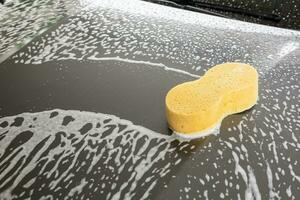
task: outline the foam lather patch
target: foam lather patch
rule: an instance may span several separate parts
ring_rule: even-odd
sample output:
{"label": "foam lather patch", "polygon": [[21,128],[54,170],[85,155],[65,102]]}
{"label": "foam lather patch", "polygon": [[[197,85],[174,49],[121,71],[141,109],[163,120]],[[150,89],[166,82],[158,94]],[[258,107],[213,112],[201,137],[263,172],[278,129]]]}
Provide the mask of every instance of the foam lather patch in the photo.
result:
{"label": "foam lather patch", "polygon": [[258,97],[258,74],[255,68],[247,64],[239,63],[226,63],[224,64],[216,65],[206,72],[204,76],[197,80],[184,83],[176,86],[169,91],[166,97],[166,115],[170,128],[182,136],[187,137],[200,137],[206,135],[220,125],[222,119],[231,114],[242,112],[250,108],[256,104]]}

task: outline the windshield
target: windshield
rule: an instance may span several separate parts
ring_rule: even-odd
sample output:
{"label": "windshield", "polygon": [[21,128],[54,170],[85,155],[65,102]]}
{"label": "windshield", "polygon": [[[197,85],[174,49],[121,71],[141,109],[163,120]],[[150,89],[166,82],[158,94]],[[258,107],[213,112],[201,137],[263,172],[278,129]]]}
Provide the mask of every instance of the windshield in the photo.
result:
{"label": "windshield", "polygon": [[180,8],[213,15],[230,18],[256,23],[291,29],[300,30],[300,13],[298,8],[300,7],[300,1],[288,0],[263,0],[265,1],[257,0],[192,0],[145,0],[147,1]]}

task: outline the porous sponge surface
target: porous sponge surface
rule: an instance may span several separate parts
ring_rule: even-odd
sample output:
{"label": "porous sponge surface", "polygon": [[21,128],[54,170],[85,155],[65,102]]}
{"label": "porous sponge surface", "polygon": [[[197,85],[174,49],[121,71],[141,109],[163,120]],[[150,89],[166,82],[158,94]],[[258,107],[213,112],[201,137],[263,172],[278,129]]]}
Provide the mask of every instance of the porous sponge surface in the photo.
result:
{"label": "porous sponge surface", "polygon": [[258,74],[255,68],[247,64],[239,63],[227,63],[223,64],[217,65],[207,71],[200,79],[178,85],[171,89],[168,93],[165,100],[166,108],[166,115],[170,128],[174,131],[187,134],[204,131],[218,125],[222,119],[229,115],[247,110],[256,104],[258,97]]}

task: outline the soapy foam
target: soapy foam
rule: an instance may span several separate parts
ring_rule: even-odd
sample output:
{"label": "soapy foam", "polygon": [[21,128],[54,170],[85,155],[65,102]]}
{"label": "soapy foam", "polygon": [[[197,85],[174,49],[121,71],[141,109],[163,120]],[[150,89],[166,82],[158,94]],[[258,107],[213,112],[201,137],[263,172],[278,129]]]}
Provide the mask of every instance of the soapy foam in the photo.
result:
{"label": "soapy foam", "polygon": [[188,140],[201,138],[211,135],[218,135],[220,132],[221,123],[220,122],[218,123],[214,126],[213,127],[203,131],[186,134],[185,133],[181,133],[174,131],[172,132],[175,134],[180,138],[184,139],[188,139]]}
{"label": "soapy foam", "polygon": [[[92,6],[95,2],[86,3],[82,1],[82,5],[86,5],[77,14],[72,15],[54,30],[47,34],[27,48],[28,53],[23,54],[18,54],[14,57],[16,63],[37,64],[49,61],[70,59],[75,60],[91,60],[95,59],[95,55],[101,54],[98,59],[108,57],[142,61],[153,63],[159,63],[169,67],[178,69],[193,74],[198,71],[203,72],[208,67],[224,62],[224,60],[248,63],[256,67],[260,75],[264,75],[263,71],[269,70],[281,59],[292,54],[299,48],[298,37],[296,32],[278,29],[274,32],[279,33],[276,43],[277,46],[282,46],[282,50],[279,53],[274,46],[273,41],[269,41],[268,35],[261,34],[259,38],[251,35],[247,29],[248,25],[241,29],[242,26],[232,25],[233,31],[226,33],[226,38],[223,34],[219,35],[207,25],[202,23],[202,21],[210,21],[212,16],[208,16],[191,29],[190,17],[196,13],[189,12],[190,16],[186,15],[180,25],[175,23],[178,18],[170,23],[170,17],[174,15],[174,10],[167,7],[141,2],[127,2],[131,5],[121,6],[119,5],[125,3],[121,1],[105,2]],[[161,10],[160,15],[166,15],[165,18],[159,18],[157,13],[153,13],[150,8],[154,6]],[[254,31],[269,29],[266,27],[260,27],[256,29],[251,26]],[[134,6],[142,8],[143,14],[136,10]],[[194,16],[192,21],[195,23],[201,18]],[[262,57],[261,55],[272,55],[274,59]],[[244,33],[243,36],[235,31],[237,29]],[[259,43],[265,43],[264,48],[260,47]],[[224,52],[224,47],[233,48]],[[290,36],[290,39],[283,38],[286,34]],[[295,42],[291,41],[293,37],[294,36]],[[246,53],[251,51],[251,55]],[[153,14],[158,16],[152,17]],[[257,43],[256,47],[252,46]],[[120,6],[118,10],[116,6]]]}
{"label": "soapy foam", "polygon": [[[102,59],[106,57],[144,62],[155,67],[162,65],[182,70],[192,74],[202,73],[209,67],[221,62],[234,60],[251,64],[256,67],[260,74],[261,93],[258,106],[244,114],[239,124],[225,124],[230,128],[223,133],[219,134],[214,141],[206,140],[207,143],[200,146],[189,161],[185,171],[191,174],[193,167],[204,169],[208,166],[217,167],[212,171],[204,170],[195,172],[192,179],[188,176],[177,176],[183,184],[183,191],[189,185],[188,195],[189,199],[198,198],[211,198],[214,194],[239,199],[245,199],[246,189],[250,197],[265,197],[260,194],[260,179],[268,179],[268,193],[266,197],[297,199],[299,198],[299,152],[300,148],[299,127],[299,104],[295,103],[299,93],[299,34],[293,31],[237,22],[219,20],[217,18],[184,11],[183,16],[174,20],[178,10],[152,4],[147,8],[146,4],[140,5],[138,9],[132,4],[116,11],[119,2],[111,4],[106,1],[102,5],[90,5],[91,9],[83,6],[77,14],[72,14],[66,23],[42,37],[42,41],[37,41],[15,55],[12,61],[16,63],[41,64],[45,62],[71,59],[80,61],[89,60],[94,60],[96,53],[103,52]],[[104,194],[104,189],[121,188],[120,184],[107,184],[99,186],[94,183],[85,184],[88,179],[81,178],[76,184],[71,182],[68,189],[75,188],[73,195],[84,195],[79,193],[91,187],[98,197]],[[3,157],[4,149],[17,133],[11,134],[17,129],[13,128],[5,128],[10,134],[5,134],[6,141],[0,136],[2,164],[10,158]],[[104,159],[105,153],[112,151],[109,145],[97,156],[92,156],[91,166],[86,171],[91,172],[96,170],[98,160]],[[46,188],[44,184],[39,185],[35,184],[37,178],[32,178],[23,186],[30,189],[25,191],[26,195],[35,188]],[[56,165],[50,174],[45,166],[40,172],[54,180],[60,173]],[[158,182],[154,182],[147,186],[142,198],[148,198]],[[235,168],[237,160],[240,171],[244,171],[246,176],[250,177],[246,183],[242,176],[235,176]],[[1,199],[10,199],[14,188],[10,186],[5,192],[0,192]],[[117,152],[113,162],[117,166],[122,166],[122,155]],[[138,187],[132,186],[130,193],[124,184],[123,189],[129,198]],[[54,122],[48,122],[59,131],[61,122],[53,118]],[[20,150],[15,150],[11,154],[29,150],[27,145],[20,145]],[[13,167],[17,160],[13,159],[11,164],[2,168],[6,172]],[[47,127],[36,128],[49,135],[54,135]],[[208,28],[217,21],[221,30]],[[62,191],[59,187],[60,180],[51,186],[58,191]],[[107,198],[116,197],[117,192],[105,193]],[[37,165],[32,161],[29,167],[25,168],[26,173]],[[36,147],[39,140],[31,140],[30,144]],[[46,193],[40,199],[54,198]],[[179,155],[175,165],[183,164]],[[74,175],[70,173],[66,180],[74,180]],[[105,174],[97,180],[102,183],[106,178]],[[58,148],[51,151],[57,154],[63,150]],[[33,138],[45,137],[35,132]],[[28,14],[28,25],[38,20],[31,20]],[[17,181],[25,179],[21,172]],[[60,113],[70,114],[74,111],[60,111]],[[143,17],[146,8],[149,17]],[[82,166],[85,162],[79,162],[79,157],[74,157]],[[43,150],[52,143],[47,141]],[[236,151],[237,159],[232,154],[232,150]],[[84,35],[85,31],[90,33],[89,38]],[[202,157],[206,155],[213,155],[214,151],[217,156]],[[20,33],[13,28],[11,33]],[[0,184],[9,182],[1,179]],[[264,33],[258,36],[250,33]],[[265,176],[255,176],[259,172]],[[116,123],[123,120],[116,118]],[[154,137],[165,137],[160,134]],[[185,193],[181,199],[187,198]],[[164,169],[161,174],[169,171]],[[61,157],[61,163],[66,161]],[[188,26],[191,22],[193,29]],[[51,153],[48,159],[50,164]],[[130,127],[136,127],[131,123]],[[161,14],[165,17],[160,19]],[[175,152],[170,149],[169,153]],[[153,37],[151,41],[146,40]],[[101,40],[101,44],[96,43]],[[4,176],[1,171],[0,176]]]}
{"label": "soapy foam", "polygon": [[98,58],[93,56],[94,57],[90,57],[91,60],[106,61],[118,61],[122,62],[138,64],[142,64],[148,66],[158,67],[164,69],[166,71],[171,71],[185,75],[187,75],[194,78],[200,78],[200,76],[195,74],[190,73],[186,71],[174,68],[169,67],[161,63],[154,63],[147,61],[142,61],[127,59],[122,58],[118,57],[103,57]]}
{"label": "soapy foam", "polygon": [[[47,111],[36,113],[25,113],[15,116],[0,118],[0,124],[6,123],[10,125],[0,129],[1,136],[0,143],[0,164],[1,168],[0,179],[0,198],[9,199],[17,196],[23,198],[29,195],[37,185],[38,179],[49,186],[40,186],[45,192],[39,196],[51,195],[51,191],[60,191],[70,198],[83,195],[87,191],[96,190],[95,195],[100,191],[99,197],[111,199],[128,199],[137,198],[137,190],[143,188],[147,191],[143,195],[143,199],[147,199],[159,176],[161,178],[167,175],[171,166],[169,162],[162,164],[166,156],[170,156],[176,148],[170,144],[174,141],[173,137],[160,134],[140,126],[133,125],[130,121],[120,119],[116,116],[98,113],[57,110]],[[104,184],[102,190],[91,182],[92,176]],[[127,170],[132,171],[129,180],[123,183],[117,180],[128,174]],[[148,176],[150,182],[155,183],[150,185],[144,182]],[[22,192],[15,190],[22,185]],[[73,119],[67,123],[67,118]],[[16,123],[20,118],[22,122]],[[80,177],[79,183],[76,176]],[[114,188],[108,191],[108,187]]]}
{"label": "soapy foam", "polygon": [[10,51],[15,52],[20,46],[24,45],[29,42],[33,38],[41,34],[46,31],[49,27],[59,21],[61,18],[74,10],[78,9],[78,1],[63,0],[65,1],[55,0],[40,0],[22,1],[12,0],[10,1],[6,1],[4,5],[0,4],[0,27],[1,37],[0,56],[10,52]]}
{"label": "soapy foam", "polygon": [[[167,163],[159,169],[161,177],[153,180],[153,176],[145,176],[147,172],[153,170],[157,162],[162,162],[168,154],[174,154],[175,147],[171,147],[171,142],[177,139],[173,137],[154,132],[141,126],[137,126],[128,120],[124,120],[112,115],[97,113],[57,110],[48,111],[37,113],[25,113],[15,116],[0,118],[1,134],[0,145],[1,143],[0,160],[6,158],[0,162],[0,166],[7,162],[10,156],[5,153],[9,151],[12,156],[16,151],[18,156],[5,168],[0,175],[0,182],[2,186],[7,184],[14,178],[4,179],[11,169],[17,165],[18,158],[30,155],[34,148],[40,145],[42,141],[49,137],[53,139],[47,141],[41,149],[27,165],[21,164],[20,173],[7,190],[1,192],[0,197],[10,199],[10,197],[20,195],[13,192],[15,188],[19,187],[22,181],[24,184],[23,195],[28,194],[27,189],[34,188],[37,179],[33,177],[28,181],[27,176],[36,170],[40,169],[39,173],[50,180],[50,190],[56,190],[61,191],[60,186],[65,180],[75,182],[76,173],[73,172],[76,166],[86,167],[86,176],[96,173],[99,162],[110,163],[106,168],[112,170],[112,173],[122,177],[125,165],[130,159],[121,160],[120,149],[126,148],[122,145],[131,140],[132,149],[130,157],[134,160],[139,159],[141,154],[146,153],[147,156],[144,161],[137,165],[133,164],[137,174],[130,177],[131,183],[127,182],[122,182],[106,183],[105,173],[99,181],[103,182],[101,187],[93,186],[93,182],[89,182],[89,178],[83,178],[75,184],[71,184],[65,196],[69,198],[82,195],[90,187],[97,193],[112,188],[110,192],[105,194],[107,199],[116,199],[121,198],[123,193],[125,199],[135,198],[136,190],[140,188],[139,182],[149,177],[152,182],[147,188],[141,199],[147,199],[161,178],[167,175],[171,165]],[[246,146],[242,145],[240,148],[236,146],[237,140],[233,138],[224,142],[220,137],[220,142],[226,144],[231,149],[234,162],[229,162],[235,164],[236,175],[241,174],[246,186],[245,191],[245,199],[260,198],[261,196],[253,170],[249,165],[245,167],[239,162],[245,155],[248,161],[250,156]],[[274,191],[274,184],[272,187],[272,171],[267,169],[267,176],[269,181],[270,197],[280,195]],[[72,144],[68,139],[67,135],[71,136],[72,134],[76,134],[72,138],[77,138],[87,144],[93,142],[89,145],[83,145],[76,150],[74,149],[74,145],[79,144],[78,141]],[[47,155],[42,156],[51,145],[55,144],[55,141],[62,132],[68,134],[61,139],[56,148],[52,148]],[[199,178],[202,184],[207,184],[214,179],[214,175],[205,174],[205,182],[197,174],[195,177]],[[61,165],[66,162],[66,157],[74,159],[65,172],[60,171]],[[33,133],[31,137],[27,142],[23,139],[15,139],[25,132],[28,130]],[[161,141],[148,152],[145,152],[153,138]],[[211,151],[213,147],[210,142],[201,148],[199,157],[203,151]],[[80,160],[80,153],[86,150],[91,152],[84,161]],[[53,168],[47,171],[47,167],[52,159],[57,160]],[[149,139],[143,146],[138,148],[137,144],[145,137]],[[294,171],[292,165],[288,165],[291,173],[297,182],[298,177]],[[103,141],[110,141],[100,150],[94,150],[95,146],[99,147]],[[214,165],[217,171],[222,165],[215,164],[218,159],[212,163],[209,160],[205,161]],[[13,149],[9,147],[12,141],[21,142]],[[114,147],[114,141],[121,137],[122,139],[118,146]],[[36,167],[45,160],[47,161],[41,169]],[[177,161],[173,164],[177,165],[181,163],[181,158],[177,158],[175,153]],[[128,128],[118,130],[118,125],[124,125]],[[45,193],[42,198],[53,197],[49,194]],[[56,156],[62,153],[66,156],[61,156],[58,161]],[[160,152],[154,160],[153,157],[156,151]],[[241,122],[239,130],[243,131],[243,122]],[[232,184],[227,184],[226,188],[233,188]],[[193,189],[191,188],[187,194],[191,196]],[[112,125],[114,127],[111,132],[107,132]],[[183,150],[187,145],[181,145],[180,149]],[[115,188],[120,188],[120,191],[113,192]],[[92,124],[92,128],[88,129],[88,124]],[[288,190],[291,195],[296,193]],[[239,153],[233,151],[233,146]],[[99,151],[98,155],[92,154]],[[62,142],[65,146],[59,146]],[[218,153],[220,157],[224,153]],[[95,137],[93,134],[100,133]],[[111,156],[106,157],[106,153]],[[66,119],[67,115],[70,120]],[[226,181],[229,180],[227,175]],[[90,166],[86,165],[90,162]],[[160,148],[165,145],[163,149]],[[205,194],[208,195],[207,190]],[[229,173],[224,171],[225,174]],[[76,153],[74,157],[72,155]]]}

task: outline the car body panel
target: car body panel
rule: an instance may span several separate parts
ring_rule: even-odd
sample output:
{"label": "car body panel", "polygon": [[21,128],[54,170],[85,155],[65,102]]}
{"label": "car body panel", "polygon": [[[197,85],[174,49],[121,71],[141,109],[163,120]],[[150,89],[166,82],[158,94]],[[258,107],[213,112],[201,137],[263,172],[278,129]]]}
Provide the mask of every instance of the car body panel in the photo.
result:
{"label": "car body panel", "polygon": [[[42,146],[41,150],[31,150],[32,154],[26,155],[26,142],[20,144],[11,142],[26,129],[24,123],[17,128],[6,126],[2,130],[0,144],[4,146],[10,142],[13,145],[2,149],[0,164],[4,166],[0,180],[3,187],[0,196],[11,195],[39,198],[50,196],[55,199],[76,197],[96,199],[175,199],[202,198],[217,199],[221,198],[244,199],[250,198],[263,199],[300,197],[299,178],[300,174],[299,161],[300,138],[299,131],[299,90],[300,32],[270,27],[196,13],[139,1],[102,1],[98,3],[87,0],[82,7],[30,42],[0,65],[0,90],[4,92],[0,99],[0,113],[2,121],[13,123],[19,115],[26,120],[31,119],[30,114],[18,114],[30,111],[37,119],[32,128],[32,137],[28,139],[32,147]],[[168,128],[165,116],[164,99],[168,90],[179,83],[200,78],[210,67],[224,62],[242,62],[252,64],[259,71],[259,100],[255,107],[245,112],[227,117],[223,121],[219,134],[192,141],[181,141],[174,137]],[[69,123],[67,128],[62,128],[56,124],[69,114],[79,123],[93,124],[86,137],[77,136],[85,146],[81,149],[80,145],[71,142],[69,146],[58,146],[64,142],[72,141],[72,133],[80,135],[83,131],[76,132]],[[112,117],[113,123],[99,134],[112,136],[106,139],[92,137],[98,130],[94,125],[97,116]],[[18,172],[9,172],[10,168],[17,165],[17,160],[6,161],[16,152],[29,160],[30,165],[22,166]],[[45,149],[52,149],[48,159],[42,157],[35,161],[29,157]],[[131,149],[125,160],[117,160],[115,151],[125,152],[127,142]],[[123,124],[135,131],[124,134],[118,124]],[[59,112],[59,118],[43,119],[44,115]],[[42,143],[42,139],[47,141],[48,136],[53,139],[53,143]],[[64,160],[70,160],[73,164],[64,165]],[[38,185],[43,185],[42,192],[38,192]],[[77,110],[92,112],[92,114],[81,113]],[[114,141],[125,141],[124,146]],[[116,126],[120,132],[115,137]],[[53,128],[42,127],[43,123]],[[12,174],[9,179],[5,180],[8,174]],[[109,134],[106,129],[113,130]],[[131,140],[126,140],[127,134]],[[61,129],[64,133],[56,132]]]}

